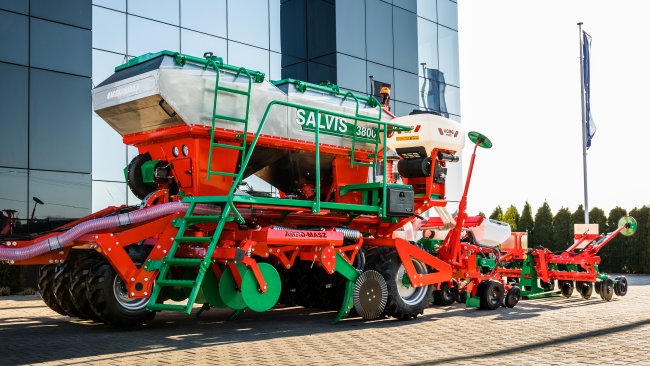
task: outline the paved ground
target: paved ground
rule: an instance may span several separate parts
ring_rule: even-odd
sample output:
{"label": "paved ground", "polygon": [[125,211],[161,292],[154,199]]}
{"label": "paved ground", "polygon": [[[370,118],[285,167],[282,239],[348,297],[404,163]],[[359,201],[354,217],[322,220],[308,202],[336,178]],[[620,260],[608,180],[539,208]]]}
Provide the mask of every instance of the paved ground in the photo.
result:
{"label": "paved ground", "polygon": [[227,321],[228,312],[210,310],[199,319],[175,314],[160,314],[153,323],[135,331],[120,331],[92,323],[75,321],[58,315],[46,308],[37,296],[0,298],[0,365],[44,363],[51,364],[140,364],[239,364],[243,365],[272,364],[343,364],[366,365],[413,364],[505,365],[602,364],[650,364],[650,277],[639,276],[630,278],[631,286],[627,296],[608,303],[595,296],[590,300],[582,300],[575,294],[570,300],[559,297],[532,301],[523,301],[514,309],[502,309],[492,312],[469,310],[459,305],[447,307],[431,307],[418,320],[405,322],[390,320],[370,322],[351,319],[337,325],[329,325],[334,313],[317,313],[299,308],[288,308],[260,314],[246,313],[236,321]]}

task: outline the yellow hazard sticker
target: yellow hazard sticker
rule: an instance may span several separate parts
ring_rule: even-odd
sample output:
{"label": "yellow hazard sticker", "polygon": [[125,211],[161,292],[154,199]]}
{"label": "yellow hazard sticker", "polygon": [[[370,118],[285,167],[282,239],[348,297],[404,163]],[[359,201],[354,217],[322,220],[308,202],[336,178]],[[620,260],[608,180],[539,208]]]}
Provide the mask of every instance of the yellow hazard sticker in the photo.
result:
{"label": "yellow hazard sticker", "polygon": [[400,136],[396,137],[397,142],[398,141],[411,140],[419,140],[419,136],[415,135],[416,136]]}

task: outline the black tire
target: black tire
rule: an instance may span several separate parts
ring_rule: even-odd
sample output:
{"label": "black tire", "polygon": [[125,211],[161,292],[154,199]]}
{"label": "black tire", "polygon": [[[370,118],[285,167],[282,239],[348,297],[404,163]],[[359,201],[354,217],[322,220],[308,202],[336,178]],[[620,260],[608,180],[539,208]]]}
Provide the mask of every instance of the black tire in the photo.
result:
{"label": "black tire", "polygon": [[611,301],[613,297],[615,284],[613,279],[609,278],[608,278],[602,282],[600,290],[600,295],[603,300],[607,301]]}
{"label": "black tire", "polygon": [[519,287],[515,286],[513,286],[507,293],[505,297],[504,298],[503,305],[508,308],[512,308],[517,305],[521,298],[521,291]]}
{"label": "black tire", "polygon": [[586,300],[591,298],[593,291],[593,287],[594,289],[593,283],[589,282],[584,282],[576,281],[576,287],[582,298]]}
{"label": "black tire", "polygon": [[467,294],[467,292],[463,290],[464,291],[459,291],[457,296],[456,301],[459,303],[466,304]]}
{"label": "black tire", "polygon": [[152,192],[156,190],[156,187],[148,184],[144,183],[141,169],[143,164],[147,162],[153,160],[148,152],[144,154],[140,154],[134,157],[128,166],[128,177],[127,182],[130,189],[136,197],[143,199]]}
{"label": "black tire", "polygon": [[558,287],[560,288],[562,296],[566,298],[570,298],[572,295],[574,291],[574,286],[573,281],[558,281]]}
{"label": "black tire", "polygon": [[54,280],[55,274],[57,270],[58,265],[51,264],[47,265],[41,266],[39,270],[38,285],[39,292],[45,304],[52,310],[61,315],[66,316],[68,315],[59,305],[54,294]]}
{"label": "black tire", "polygon": [[620,276],[615,278],[615,283],[614,290],[616,295],[622,297],[626,295],[628,290],[628,282],[625,276]]}
{"label": "black tire", "polygon": [[92,308],[88,300],[87,279],[95,263],[102,260],[101,255],[93,251],[85,251],[77,255],[74,262],[69,264],[72,266],[70,274],[70,287],[69,289],[71,297],[75,301],[76,307],[83,316],[84,319],[90,319],[96,322],[100,322],[102,321],[100,317]]}
{"label": "black tire", "polygon": [[555,289],[555,281],[553,280],[548,281],[550,282],[545,282],[541,280],[540,281],[540,287],[542,287],[543,288],[545,292],[552,291]]}
{"label": "black tire", "polygon": [[156,313],[146,310],[146,305],[149,299],[127,299],[126,297],[120,298],[119,291],[121,280],[115,271],[105,259],[95,262],[87,279],[87,288],[88,300],[92,308],[102,321],[110,325],[122,328],[133,328],[153,319]]}
{"label": "black tire", "polygon": [[454,303],[458,296],[458,290],[457,286],[450,286],[448,281],[440,284],[440,290],[434,290],[433,295],[433,302],[435,305],[448,306]]}
{"label": "black tire", "polygon": [[602,283],[602,281],[596,281],[594,284],[594,289],[596,293],[596,294],[600,294]]}
{"label": "black tire", "polygon": [[[366,268],[375,270],[382,274],[387,284],[388,296],[384,314],[402,320],[406,320],[414,318],[423,313],[425,308],[432,302],[432,298],[434,287],[430,286],[413,287],[404,285],[403,280],[404,267],[399,256],[395,250],[384,248],[379,248],[366,257],[367,261]],[[428,273],[428,268],[420,262],[413,261],[419,273],[425,274]]]}
{"label": "black tire", "polygon": [[494,310],[498,308],[501,304],[504,298],[504,293],[505,291],[503,285],[497,281],[490,280],[488,281],[484,281],[480,283],[476,294],[480,297],[480,309],[485,310]]}
{"label": "black tire", "polygon": [[65,263],[59,265],[54,277],[54,294],[58,304],[70,317],[75,317],[86,320],[87,319],[81,311],[77,308],[75,299],[72,296],[70,291],[71,283],[71,278],[70,274],[74,261],[76,261],[76,256],[70,253]]}

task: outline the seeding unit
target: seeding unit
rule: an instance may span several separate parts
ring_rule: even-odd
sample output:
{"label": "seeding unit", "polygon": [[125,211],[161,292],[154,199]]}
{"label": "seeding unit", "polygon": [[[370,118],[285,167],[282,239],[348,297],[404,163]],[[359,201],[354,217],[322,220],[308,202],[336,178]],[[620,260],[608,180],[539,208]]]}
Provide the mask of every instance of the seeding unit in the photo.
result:
{"label": "seeding unit", "polygon": [[[226,64],[208,52],[201,58],[165,51],[132,59],[93,90],[94,111],[123,136],[123,143],[137,147],[139,153],[124,170],[130,190],[143,201],[140,206],[110,207],[59,228],[27,237],[4,235],[0,249],[0,260],[14,264],[40,264],[39,290],[47,306],[62,314],[123,326],[135,326],[153,318],[157,311],[169,310],[190,314],[198,303],[202,311],[214,307],[231,308],[237,316],[242,310],[267,311],[278,303],[339,309],[336,322],[354,310],[366,320],[386,316],[406,319],[418,316],[431,302],[448,303],[464,293],[466,305],[493,310],[500,305],[514,306],[520,297],[517,285],[501,278],[516,275],[499,265],[504,260],[496,246],[511,236],[500,224],[466,216],[466,201],[477,147],[490,148],[491,142],[476,131],[467,134],[474,146],[464,193],[455,219],[447,211],[445,193],[447,164],[457,161],[466,139],[460,125],[441,116],[422,112],[396,118],[387,109],[388,90],[382,90],[382,101],[339,90],[334,84],[317,85],[290,79],[268,82],[263,73]],[[419,242],[406,240],[406,228],[426,222],[422,216],[433,207],[441,218],[428,220],[423,228],[443,229]],[[277,188],[277,195],[253,190],[243,180],[253,174]],[[568,278],[535,267],[545,281]],[[512,252],[510,258],[547,258],[538,253]],[[575,257],[594,256],[601,244],[586,248]]]}

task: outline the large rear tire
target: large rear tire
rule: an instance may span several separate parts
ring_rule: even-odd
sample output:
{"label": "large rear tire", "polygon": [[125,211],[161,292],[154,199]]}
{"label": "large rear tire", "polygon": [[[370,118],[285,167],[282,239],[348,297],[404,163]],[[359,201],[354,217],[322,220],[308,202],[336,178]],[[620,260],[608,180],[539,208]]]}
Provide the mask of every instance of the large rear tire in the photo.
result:
{"label": "large rear tire", "polygon": [[94,264],[103,259],[97,252],[91,251],[86,251],[77,255],[74,262],[68,264],[72,266],[70,274],[70,286],[69,290],[72,298],[75,301],[76,307],[85,319],[90,319],[96,322],[101,322],[102,320],[98,314],[93,310],[88,299],[88,294],[87,281]]}
{"label": "large rear tire", "polygon": [[76,302],[70,291],[71,285],[71,278],[70,274],[76,260],[76,255],[70,253],[66,262],[58,266],[57,270],[54,277],[54,286],[53,291],[58,304],[70,317],[76,317],[84,320],[88,319],[77,307]]}
{"label": "large rear tire", "polygon": [[156,314],[147,310],[146,307],[149,299],[132,299],[128,297],[124,283],[108,262],[102,259],[94,264],[87,279],[88,300],[91,307],[98,315],[101,320],[110,325],[123,328],[133,328],[153,319]]}
{"label": "large rear tire", "polygon": [[45,304],[52,310],[61,315],[65,316],[69,315],[60,307],[54,293],[54,279],[57,269],[58,265],[49,264],[40,267],[39,271],[38,286],[39,292]]}
{"label": "large rear tire", "polygon": [[[369,269],[374,269],[381,273],[387,284],[388,296],[384,314],[398,319],[405,320],[415,318],[424,311],[424,310],[432,301],[434,286],[425,286],[415,287],[411,285],[407,279],[404,266],[401,261],[399,256],[395,250],[391,250],[387,248],[380,248],[375,251],[371,262],[370,258],[367,259],[367,265],[370,265]],[[413,263],[418,273],[423,274],[429,273],[426,265],[414,259]]]}

